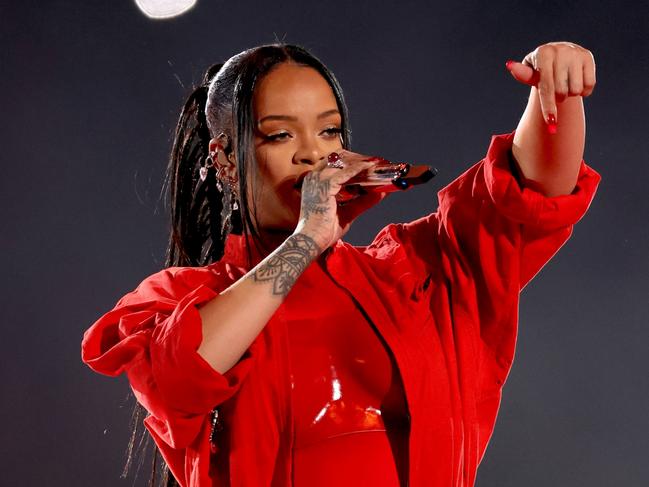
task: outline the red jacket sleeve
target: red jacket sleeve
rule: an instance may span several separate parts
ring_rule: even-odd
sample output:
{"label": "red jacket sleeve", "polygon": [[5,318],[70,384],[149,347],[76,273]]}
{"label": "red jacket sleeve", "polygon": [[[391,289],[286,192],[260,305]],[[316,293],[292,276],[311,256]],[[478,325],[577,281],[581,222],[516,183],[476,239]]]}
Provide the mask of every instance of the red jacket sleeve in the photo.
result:
{"label": "red jacket sleeve", "polygon": [[398,226],[396,230],[401,240],[429,267],[442,264],[449,275],[453,264],[459,264],[466,274],[487,281],[490,286],[498,285],[499,278],[510,280],[514,277],[511,271],[516,267],[519,290],[525,286],[569,238],[573,226],[586,212],[593,198],[600,179],[599,174],[582,161],[575,190],[569,195],[549,197],[528,188],[521,187],[513,171],[512,149],[513,133],[494,136],[485,158],[470,168],[438,193],[439,207],[437,211],[412,222]]}
{"label": "red jacket sleeve", "polygon": [[215,273],[203,268],[176,268],[163,270],[145,279],[137,288],[120,299],[113,309],[101,317],[85,332],[82,343],[82,360],[93,370],[113,377],[125,372],[137,399],[151,414],[146,423],[162,439],[173,448],[183,448],[193,442],[204,427],[212,409],[235,394],[251,366],[251,357],[247,354],[223,375],[214,369],[196,352],[202,340],[202,325],[197,306],[217,296],[218,280]]}
{"label": "red jacket sleeve", "polygon": [[447,281],[456,319],[461,317],[464,325],[474,327],[481,340],[487,347],[484,351],[495,359],[497,369],[488,381],[495,386],[504,382],[513,358],[516,330],[519,292],[536,274],[570,237],[574,225],[586,212],[593,198],[600,180],[599,174],[582,161],[575,190],[569,195],[550,197],[520,185],[514,174],[511,150],[514,132],[493,137],[485,158],[471,167],[455,180],[438,192],[439,207],[435,212],[406,224],[391,225],[382,231],[383,238],[376,238],[379,243],[388,236],[400,243],[417,273],[416,281],[420,282],[432,275]]}

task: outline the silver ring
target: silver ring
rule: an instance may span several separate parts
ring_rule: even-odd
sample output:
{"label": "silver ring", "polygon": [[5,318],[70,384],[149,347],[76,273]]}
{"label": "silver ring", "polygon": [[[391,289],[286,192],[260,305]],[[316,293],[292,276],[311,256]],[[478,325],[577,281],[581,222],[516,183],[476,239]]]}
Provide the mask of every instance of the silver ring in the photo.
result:
{"label": "silver ring", "polygon": [[342,159],[338,159],[338,160],[332,162],[328,162],[327,165],[327,167],[336,168],[343,168],[344,166]]}

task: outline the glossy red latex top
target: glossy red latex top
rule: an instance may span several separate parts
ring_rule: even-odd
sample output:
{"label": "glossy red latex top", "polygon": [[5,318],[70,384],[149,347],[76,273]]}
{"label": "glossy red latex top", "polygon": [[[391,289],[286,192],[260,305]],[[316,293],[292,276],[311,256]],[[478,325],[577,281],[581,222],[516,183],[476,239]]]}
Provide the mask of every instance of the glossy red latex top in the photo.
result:
{"label": "glossy red latex top", "polygon": [[348,294],[331,280],[319,260],[311,265],[300,277],[301,285],[294,288],[287,299],[300,304],[288,322],[294,416],[295,420],[294,463],[296,485],[359,485],[357,481],[367,482],[373,477],[376,481],[370,485],[399,485],[399,475],[403,476],[407,473],[408,413],[399,371],[379,336]]}

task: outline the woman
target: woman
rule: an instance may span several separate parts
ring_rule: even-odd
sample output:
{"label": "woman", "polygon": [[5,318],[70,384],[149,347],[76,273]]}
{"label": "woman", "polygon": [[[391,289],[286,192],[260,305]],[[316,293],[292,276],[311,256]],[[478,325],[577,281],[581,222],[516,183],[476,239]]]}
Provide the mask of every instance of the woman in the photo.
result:
{"label": "woman", "polygon": [[[144,421],[177,482],[182,486],[347,485],[471,486],[493,429],[503,385],[513,361],[519,292],[570,236],[573,225],[586,212],[601,178],[583,162],[584,128],[582,97],[591,94],[596,79],[592,53],[572,43],[547,43],[528,54],[522,63],[506,63],[515,80],[532,85],[528,104],[515,133],[494,136],[485,158],[439,192],[439,210],[409,223],[387,225],[367,247],[354,247],[340,240],[357,216],[387,195],[368,193],[340,206],[335,198],[343,183],[373,164],[372,158],[350,152],[347,110],[336,78],[320,61],[298,46],[275,44],[250,49],[211,69],[183,107],[168,171],[171,189],[172,228],[166,269],[148,277],[85,332],[81,357],[92,369],[111,376],[126,372],[138,402],[150,413]],[[334,151],[343,163],[328,164]]]}

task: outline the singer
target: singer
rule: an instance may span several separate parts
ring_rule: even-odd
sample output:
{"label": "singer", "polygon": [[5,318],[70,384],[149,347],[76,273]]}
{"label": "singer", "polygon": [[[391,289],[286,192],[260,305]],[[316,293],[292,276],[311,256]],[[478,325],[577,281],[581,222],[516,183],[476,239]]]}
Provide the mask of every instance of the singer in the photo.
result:
{"label": "singer", "polygon": [[492,433],[504,384],[512,364],[517,332],[519,292],[570,237],[574,225],[587,211],[601,177],[583,161],[585,126],[582,98],[591,94],[595,84],[595,64],[590,51],[570,42],[552,42],[537,47],[521,61],[505,64],[514,80],[530,86],[530,98],[515,132],[493,136],[485,157],[438,193],[439,208],[409,223],[388,223],[368,246],[356,247],[341,240],[359,214],[393,193],[361,191],[342,202],[337,197],[348,181],[370,171],[378,159],[351,151],[347,108],[337,79],[322,62],[298,45],[274,44],[252,48],[208,69],[201,84],[188,98],[179,118],[167,174],[171,222],[166,268],[146,278],[84,333],[81,359],[94,370],[113,377],[125,372],[138,402],[148,412],[144,422],[170,471],[165,484],[187,487],[230,486],[348,486],[471,487]]}

